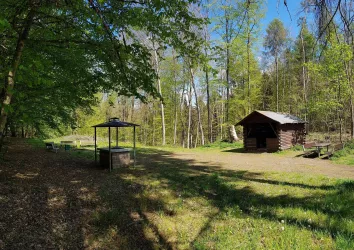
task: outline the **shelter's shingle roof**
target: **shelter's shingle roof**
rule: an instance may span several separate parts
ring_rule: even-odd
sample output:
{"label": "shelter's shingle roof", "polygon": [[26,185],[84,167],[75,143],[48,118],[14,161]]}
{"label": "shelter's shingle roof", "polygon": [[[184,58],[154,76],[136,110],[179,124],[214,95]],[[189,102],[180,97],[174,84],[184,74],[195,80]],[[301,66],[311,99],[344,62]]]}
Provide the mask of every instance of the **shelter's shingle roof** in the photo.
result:
{"label": "shelter's shingle roof", "polygon": [[237,125],[241,125],[247,118],[257,112],[258,113],[263,115],[281,124],[291,124],[302,123],[306,123],[306,122],[299,118],[293,115],[289,114],[285,114],[269,111],[263,111],[258,110],[254,111],[239,122]]}

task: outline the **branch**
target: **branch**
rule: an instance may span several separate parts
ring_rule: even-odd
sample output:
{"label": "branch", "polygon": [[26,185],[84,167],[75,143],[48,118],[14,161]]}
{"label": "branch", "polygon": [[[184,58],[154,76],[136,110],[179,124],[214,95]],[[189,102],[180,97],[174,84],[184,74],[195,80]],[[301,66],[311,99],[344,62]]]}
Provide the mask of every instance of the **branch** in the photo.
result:
{"label": "branch", "polygon": [[318,39],[322,36],[325,31],[329,26],[332,21],[333,21],[334,17],[337,13],[340,7],[341,0],[338,0],[338,3],[336,8],[333,14],[328,22],[324,28],[323,28],[318,37]]}
{"label": "branch", "polygon": [[[325,31],[329,26],[332,21],[333,21],[334,17],[337,13],[340,7],[341,0],[338,0],[338,3],[334,12],[330,19],[326,25],[322,30],[322,32],[320,29],[320,32],[317,38],[313,48],[313,52],[314,52],[316,45],[317,44],[319,40],[322,36]],[[328,42],[326,39],[325,43],[325,47],[327,46],[327,42]],[[325,6],[327,11],[329,12],[329,9],[328,11],[327,6]],[[321,58],[322,53],[321,51],[320,56]]]}
{"label": "branch", "polygon": [[341,8],[339,8],[339,10],[343,23],[344,21],[344,26],[346,27],[346,31],[349,32],[350,35],[353,41],[353,34],[350,27],[350,24],[347,19],[343,13]]}
{"label": "branch", "polygon": [[[113,34],[105,20],[104,16],[103,16],[102,12],[98,6],[96,6],[93,0],[88,0],[88,1],[90,5],[95,11],[97,15],[98,15],[102,22],[107,34],[108,34],[109,38],[112,43],[120,64],[122,68],[123,69],[123,65],[124,65],[121,57],[120,54],[119,48],[117,48],[116,43],[116,41]],[[128,78],[125,71],[126,70],[122,70],[124,77],[127,83],[129,83]],[[118,42],[118,47],[120,47],[120,45]]]}
{"label": "branch", "polygon": [[131,3],[143,5],[148,3],[145,1],[137,1],[133,0],[129,1],[122,0],[118,0],[119,2],[126,3]]}
{"label": "branch", "polygon": [[286,7],[286,8],[292,22],[292,18],[288,8],[287,1],[288,0],[284,0],[284,4]]}

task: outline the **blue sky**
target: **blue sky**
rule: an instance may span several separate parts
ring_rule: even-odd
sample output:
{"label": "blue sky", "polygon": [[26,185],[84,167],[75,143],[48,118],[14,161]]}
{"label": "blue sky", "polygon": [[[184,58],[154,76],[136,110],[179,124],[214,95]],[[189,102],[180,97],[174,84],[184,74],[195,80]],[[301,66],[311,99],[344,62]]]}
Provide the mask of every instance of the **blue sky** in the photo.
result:
{"label": "blue sky", "polygon": [[[299,31],[299,27],[298,27],[297,23],[299,16],[304,13],[299,13],[301,10],[300,0],[288,0],[287,2],[290,16],[282,0],[268,0],[266,6],[267,9],[265,17],[262,21],[262,35],[265,35],[266,29],[269,24],[273,19],[277,18],[282,21],[289,32],[290,37],[294,38],[298,35]],[[279,6],[277,5],[279,1]],[[290,17],[291,14],[291,19]]]}
{"label": "blue sky", "polygon": [[[262,44],[264,38],[266,34],[266,29],[271,21],[277,18],[281,20],[288,31],[291,38],[294,39],[298,36],[299,32],[298,20],[300,16],[304,16],[301,7],[301,0],[287,0],[289,12],[288,13],[287,9],[284,4],[284,0],[265,0],[265,16],[260,21],[261,33],[259,38],[258,43]],[[213,40],[218,40],[220,37],[220,33],[217,31],[212,31],[211,36]],[[210,14],[212,19],[214,14],[212,9]],[[214,0],[216,3],[220,0]],[[213,20],[211,26],[214,26]]]}

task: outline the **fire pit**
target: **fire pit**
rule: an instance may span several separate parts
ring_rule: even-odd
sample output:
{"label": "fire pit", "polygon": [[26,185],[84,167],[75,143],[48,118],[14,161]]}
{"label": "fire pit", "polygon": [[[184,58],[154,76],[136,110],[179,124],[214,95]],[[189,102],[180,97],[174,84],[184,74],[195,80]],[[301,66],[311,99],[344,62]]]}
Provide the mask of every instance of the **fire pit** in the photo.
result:
{"label": "fire pit", "polygon": [[99,161],[101,166],[107,168],[109,168],[109,153],[111,153],[111,165],[112,169],[122,167],[128,167],[130,163],[130,155],[131,149],[117,147],[119,148],[114,147],[113,149],[112,147],[110,152],[108,148],[98,148],[99,152]]}
{"label": "fire pit", "polygon": [[[133,127],[134,132],[133,145],[133,152],[134,166],[136,159],[136,138],[135,133],[137,124],[130,123],[121,121],[117,118],[111,118],[108,122],[99,124],[94,126],[93,125],[95,134],[94,136],[95,148],[95,161],[97,165],[97,149],[99,152],[100,165],[103,167],[109,167],[110,171],[114,168],[121,167],[125,167],[129,166],[130,162],[130,155],[131,149],[126,148],[118,147],[118,127]],[[96,129],[99,127],[108,127],[108,147],[104,148],[97,148],[97,138]],[[111,148],[111,130],[112,126],[116,128],[116,146]]]}

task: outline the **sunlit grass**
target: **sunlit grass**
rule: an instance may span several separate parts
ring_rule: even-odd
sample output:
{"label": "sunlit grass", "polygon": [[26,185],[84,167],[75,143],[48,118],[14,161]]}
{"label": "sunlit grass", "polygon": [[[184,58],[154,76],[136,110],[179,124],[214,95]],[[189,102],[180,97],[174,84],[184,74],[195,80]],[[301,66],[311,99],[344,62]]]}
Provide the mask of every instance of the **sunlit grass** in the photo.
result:
{"label": "sunlit grass", "polygon": [[344,149],[339,151],[335,152],[332,158],[332,159],[335,163],[349,165],[354,165],[354,141],[350,141],[344,144]]}
{"label": "sunlit grass", "polygon": [[[293,173],[261,173],[226,170],[206,165],[193,166],[190,162],[169,157],[172,152],[184,152],[179,149],[167,150],[169,147],[138,147],[139,164],[135,167],[116,169],[98,186],[97,194],[91,197],[84,193],[79,197],[84,201],[91,201],[92,197],[99,199],[99,205],[90,216],[89,226],[90,232],[85,239],[88,249],[138,249],[142,248],[203,249],[354,249],[354,181],[340,180],[317,175]],[[68,151],[74,156],[93,157],[92,147]],[[225,151],[221,144],[199,149],[207,154],[211,151]]]}
{"label": "sunlit grass", "polygon": [[[294,173],[254,173],[217,170],[207,166],[193,167],[182,161],[171,161],[166,157],[164,162],[159,161],[148,163],[129,169],[116,169],[107,186],[102,188],[102,198],[108,206],[108,211],[96,215],[94,222],[99,229],[119,227],[129,223],[137,223],[150,238],[155,238],[155,247],[183,249],[324,249],[353,249],[354,245],[354,182],[334,179],[321,176],[305,175]],[[100,241],[100,247],[104,248],[112,244],[112,237]],[[129,238],[126,246],[132,247]],[[123,196],[125,205],[120,204]],[[122,215],[122,211],[126,211],[126,216]],[[125,194],[119,192],[125,189]],[[160,155],[167,155],[164,151]],[[146,158],[150,155],[146,152]]]}

